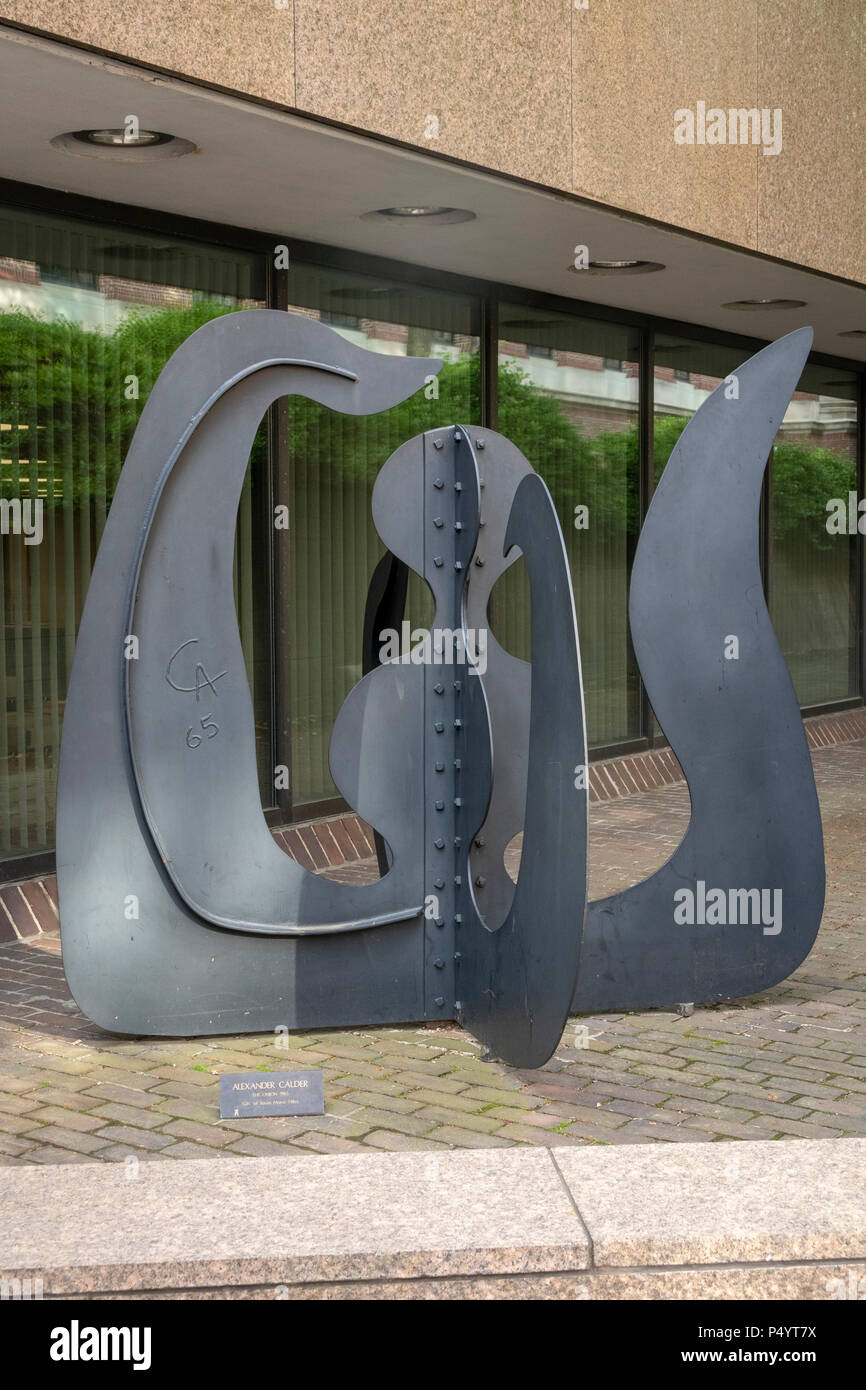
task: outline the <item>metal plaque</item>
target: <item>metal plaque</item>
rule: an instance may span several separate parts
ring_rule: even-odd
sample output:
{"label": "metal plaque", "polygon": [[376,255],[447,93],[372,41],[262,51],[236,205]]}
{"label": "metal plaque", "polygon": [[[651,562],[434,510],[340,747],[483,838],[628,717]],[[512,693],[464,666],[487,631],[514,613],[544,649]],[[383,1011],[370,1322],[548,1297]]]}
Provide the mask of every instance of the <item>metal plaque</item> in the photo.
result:
{"label": "metal plaque", "polygon": [[255,1072],[243,1074],[220,1074],[220,1119],[302,1115],[324,1114],[324,1093],[323,1072],[314,1070],[298,1070],[278,1072]]}

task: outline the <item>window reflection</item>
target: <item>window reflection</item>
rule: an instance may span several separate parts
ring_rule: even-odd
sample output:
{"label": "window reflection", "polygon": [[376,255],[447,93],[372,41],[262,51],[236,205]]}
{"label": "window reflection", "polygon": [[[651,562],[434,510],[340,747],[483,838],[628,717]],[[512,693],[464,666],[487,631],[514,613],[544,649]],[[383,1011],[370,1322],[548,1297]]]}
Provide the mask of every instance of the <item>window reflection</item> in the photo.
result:
{"label": "window reflection", "polygon": [[[474,298],[306,265],[295,265],[290,276],[291,310],[325,322],[350,341],[366,349],[390,355],[439,357],[446,364],[428,386],[391,410],[369,417],[345,416],[295,396],[288,401],[286,476],[291,512],[291,568],[282,588],[290,632],[291,750],[294,815],[307,814],[338,796],[327,762],[333,721],[351,688],[361,678],[364,606],[370,578],[384,548],[374,527],[371,511],[372,486],[383,463],[402,442],[439,425],[480,421],[478,303]],[[410,569],[406,617],[412,628],[428,626],[432,619],[432,601],[426,584]]]}
{"label": "window reflection", "polygon": [[[639,527],[638,402],[638,347],[634,331],[621,325],[558,314],[545,314],[507,303],[500,306],[499,381],[499,430],[515,442],[549,487],[558,512],[571,569],[581,642],[588,740],[592,748],[632,737],[640,732],[639,682],[628,631],[627,606],[630,567]],[[526,578],[522,562],[505,572],[491,595],[491,623],[499,641],[514,654],[529,659],[529,604]]]}
{"label": "window reflection", "polygon": [[[0,857],[15,857],[53,847],[56,780],[64,700],[77,632],[91,572],[115,486],[141,410],[157,375],[175,348],[205,321],[234,309],[264,302],[258,257],[13,210],[0,210],[0,497],[9,503],[41,502],[43,513],[42,544],[27,545],[22,534],[7,534],[0,541]],[[235,582],[241,634],[254,699],[261,785],[266,796],[271,783],[268,706],[269,646],[260,619],[268,611],[259,594],[266,571],[254,561],[260,551],[264,436],[259,433],[239,508]]]}

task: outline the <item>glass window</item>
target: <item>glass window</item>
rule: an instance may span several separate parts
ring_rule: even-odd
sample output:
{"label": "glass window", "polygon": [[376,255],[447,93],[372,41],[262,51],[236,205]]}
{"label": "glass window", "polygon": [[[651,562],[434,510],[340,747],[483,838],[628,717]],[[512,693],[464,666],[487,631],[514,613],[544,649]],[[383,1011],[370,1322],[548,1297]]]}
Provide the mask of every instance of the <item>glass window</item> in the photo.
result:
{"label": "glass window", "polygon": [[[477,299],[294,262],[288,274],[289,309],[327,322],[351,342],[385,354],[440,357],[446,362],[439,376],[404,403],[373,417],[347,417],[300,398],[290,398],[287,409],[287,471],[290,500],[290,567],[281,600],[286,605],[291,643],[290,667],[292,803],[296,817],[337,796],[327,763],[332,724],[347,694],[361,676],[364,607],[370,578],[384,548],[374,528],[371,512],[372,486],[381,467],[400,443],[439,425],[479,422],[479,309]],[[410,571],[406,616],[413,628],[430,625],[433,602],[426,584]]]}
{"label": "glass window", "polygon": [[[857,412],[857,379],[854,373],[809,364],[787,411],[773,448],[770,471],[766,579],[772,621],[802,707],[833,701],[858,694],[856,538],[848,533],[828,534],[828,503],[833,499],[845,503],[856,486]],[[747,348],[732,348],[659,334],[655,338],[655,471],[657,479],[688,419],[712,390],[751,354]]]}
{"label": "glass window", "polygon": [[[77,630],[93,564],[117,479],[141,410],[156,377],[170,354],[194,329],[213,316],[262,303],[263,291],[257,259],[249,255],[18,210],[0,208],[0,497],[34,517],[37,502],[42,515],[40,544],[10,526],[0,538],[3,574],[0,589],[0,858],[21,856],[53,847],[55,790],[63,706]],[[256,627],[268,605],[259,598],[267,567],[260,564],[264,446],[261,431],[239,509],[236,584],[240,626],[256,707],[262,786],[270,787],[269,652],[266,635]]]}
{"label": "glass window", "polygon": [[658,333],[654,342],[654,481],[658,481],[676,442],[691,417],[716,387],[750,355],[749,349],[739,349]]}
{"label": "glass window", "polygon": [[[778,433],[772,454],[769,601],[773,623],[788,665],[801,707],[819,704],[857,695],[857,514],[849,531],[849,493],[856,491],[857,407],[857,378],[853,373],[809,364],[805,370]],[[844,525],[833,520],[844,512]]]}
{"label": "glass window", "polygon": [[[638,397],[638,345],[635,331],[624,326],[503,303],[500,307],[499,380],[499,430],[514,441],[549,486],[560,519],[571,568],[579,626],[584,677],[588,741],[595,748],[640,734],[639,682],[628,631],[627,605],[630,565],[639,528]],[[504,573],[491,596],[491,624],[500,642],[516,655],[529,659],[529,606],[525,568],[521,560]]]}
{"label": "glass window", "polygon": [[[657,483],[678,440],[688,422],[703,402],[729,374],[751,355],[748,349],[741,349],[659,333],[654,336],[654,430],[653,479]],[[653,738],[663,733],[653,712],[651,722]]]}
{"label": "glass window", "polygon": [[[0,207],[0,562],[0,861],[53,848],[56,773],[66,685],[89,578],[114,490],[142,405],[167,358],[194,329],[219,314],[265,304],[265,256],[41,213]],[[327,765],[331,728],[344,697],[362,674],[363,618],[369,579],[384,550],[371,518],[372,483],[389,454],[411,436],[443,424],[480,422],[480,303],[477,297],[294,260],[284,280],[289,309],[328,324],[353,343],[385,354],[443,357],[445,368],[409,401],[375,417],[347,417],[295,396],[279,404],[256,438],[236,520],[235,603],[254,705],[261,803],[299,817],[333,805],[337,793]],[[516,443],[552,489],[569,557],[580,626],[590,747],[599,748],[641,735],[641,687],[628,632],[628,583],[640,525],[637,330],[627,326],[504,302],[499,305],[498,429]],[[853,536],[847,511],[856,483],[858,377],[809,364],[773,447],[765,520],[769,609],[802,706],[832,701],[858,693],[856,496]],[[655,336],[653,470],[657,481],[689,417],[749,351],[660,333]],[[531,656],[528,580],[521,560],[505,573],[490,598],[490,621],[500,641],[517,656]],[[406,616],[413,628],[429,625],[433,604],[426,583],[410,572]],[[291,529],[274,531],[272,506],[288,502]],[[275,793],[274,768],[291,767],[291,792]]]}

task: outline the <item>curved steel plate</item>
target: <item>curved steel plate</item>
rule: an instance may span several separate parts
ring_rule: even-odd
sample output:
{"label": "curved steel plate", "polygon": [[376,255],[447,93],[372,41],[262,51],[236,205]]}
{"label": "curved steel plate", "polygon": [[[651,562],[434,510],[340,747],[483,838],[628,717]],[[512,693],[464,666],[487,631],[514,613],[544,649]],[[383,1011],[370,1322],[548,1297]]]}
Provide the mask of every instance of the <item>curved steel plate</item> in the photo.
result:
{"label": "curved steel plate", "polygon": [[[495,749],[499,749],[486,817],[471,847],[472,878],[483,878],[483,892],[478,893],[478,908],[492,930],[503,924],[513,899],[515,886],[505,869],[504,855],[507,845],[522,828],[526,790],[531,666],[505,650],[489,627],[488,610],[491,593],[503,573],[521,557],[520,547],[514,545],[506,555],[504,542],[515,493],[521,480],[534,471],[517,446],[496,431],[463,428],[469,449],[474,447],[480,494],[480,528],[474,564],[466,563],[470,577],[465,594],[465,627],[485,636],[486,648],[485,694]],[[416,568],[424,542],[424,519],[416,504],[423,486],[421,457],[413,457],[415,442],[411,440],[395,452],[380,473],[374,492],[373,507],[378,531],[393,553],[393,561]],[[387,626],[398,627],[403,615],[403,595],[395,592]],[[378,572],[371,583],[368,604],[376,602],[382,575]],[[437,585],[437,571],[427,577],[433,587]],[[441,445],[444,435],[434,431]]]}
{"label": "curved steel plate", "polygon": [[[558,520],[548,489],[540,478],[531,474],[518,483],[503,548],[519,545],[526,559],[530,579],[532,642],[529,772],[526,799],[523,855],[513,901],[503,926],[490,932],[478,918],[461,928],[458,978],[462,1016],[468,1026],[502,1059],[522,1067],[542,1066],[556,1048],[567,1016],[577,967],[586,897],[587,792],[585,775],[586,755],[580,658],[568,561]],[[494,741],[494,788],[500,763]],[[471,683],[477,690],[487,683],[484,679]]]}
{"label": "curved steel plate", "polygon": [[576,1011],[643,1008],[683,1001],[710,1002],[753,993],[785,978],[802,962],[814,941],[822,913],[825,881],[821,822],[811,762],[797,699],[765,605],[758,556],[758,510],[765,463],[811,347],[812,330],[800,329],[757,353],[707,398],[680,437],[655,492],[637,548],[630,590],[630,623],[636,655],[652,705],[686,775],[693,809],[687,834],[669,861],[647,881],[589,906],[574,1005]]}
{"label": "curved steel plate", "polygon": [[[362,666],[364,675],[380,666],[381,632],[386,629],[400,631],[404,613],[408,586],[408,567],[387,549],[376,565],[370,581],[365,605],[362,656]],[[379,871],[383,876],[389,870],[392,857],[384,839],[378,831],[374,831],[374,840]]]}
{"label": "curved steel plate", "polygon": [[[507,845],[522,828],[526,794],[531,678],[531,666],[502,647],[492,630],[487,630],[487,669],[484,680],[494,747],[495,771],[487,815],[471,850],[472,878],[484,880],[476,899],[486,925],[493,930],[503,925],[514,897],[515,885],[505,869],[504,856]],[[484,566],[475,572],[467,597],[467,625],[476,629],[487,628],[489,599],[498,580],[522,554],[518,544],[506,549],[505,540],[515,496],[522,479],[535,474],[529,462],[511,441],[494,431],[477,432],[485,445],[477,457],[482,478],[482,529],[478,549]],[[570,641],[567,627],[562,640]]]}
{"label": "curved steel plate", "polygon": [[340,755],[334,763],[335,779],[350,805],[384,834],[396,857],[389,876],[369,885],[341,884],[312,874],[286,856],[273,839],[262,813],[256,766],[254,716],[237,624],[233,590],[234,518],[257,424],[274,396],[291,389],[291,377],[275,368],[245,378],[211,408],[188,441],[162,490],[144,545],[128,629],[139,641],[139,659],[127,663],[127,715],[134,770],[145,817],[172,881],[189,908],[210,922],[240,931],[292,933],[359,929],[418,914],[423,778],[423,743],[417,672],[393,666],[367,676],[350,694],[338,718]]}
{"label": "curved steel plate", "polygon": [[[124,709],[124,649],[139,561],[145,560],[148,529],[176,463],[231,384],[258,378],[259,403],[293,391],[352,415],[381,410],[411,395],[440,364],[426,359],[385,358],[349,344],[324,325],[277,311],[253,310],[231,314],[204,326],[180,347],[161,374],[145,406],[114,499],[94,569],[78,639],[65,712],[58,799],[57,856],[65,970],[75,998],[88,1015],[107,1029],[149,1034],[210,1033],[415,1018],[424,1010],[417,916],[376,930],[299,938],[229,931],[209,924],[187,907],[161,859],[141,804],[130,755]],[[332,921],[367,917],[361,894],[349,905],[341,885],[329,883]],[[418,910],[423,886],[419,870],[405,898],[390,905],[398,912]],[[181,665],[176,684],[194,689],[180,693],[165,683],[166,696],[195,703],[195,683]],[[152,749],[153,760],[167,762],[178,755],[168,743]],[[187,521],[191,534],[199,524],[200,495]],[[249,711],[237,704],[239,740]],[[183,634],[207,647],[207,630]],[[365,719],[360,707],[348,716],[357,725]],[[224,666],[210,667],[204,664],[212,680]]]}

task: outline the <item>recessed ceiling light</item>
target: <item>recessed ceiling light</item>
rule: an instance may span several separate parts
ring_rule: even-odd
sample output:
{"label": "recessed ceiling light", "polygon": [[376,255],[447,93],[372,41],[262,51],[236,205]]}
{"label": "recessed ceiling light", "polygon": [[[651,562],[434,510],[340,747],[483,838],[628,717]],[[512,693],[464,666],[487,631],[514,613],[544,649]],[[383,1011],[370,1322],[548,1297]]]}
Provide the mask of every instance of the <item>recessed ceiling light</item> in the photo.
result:
{"label": "recessed ceiling light", "polygon": [[665,264],[656,261],[635,259],[597,259],[589,262],[587,266],[582,268],[572,264],[568,268],[571,272],[581,275],[620,275],[654,273],[665,269]]}
{"label": "recessed ceiling light", "polygon": [[866,328],[861,329],[856,329],[841,331],[837,336],[844,338],[848,338],[859,339],[866,338]]}
{"label": "recessed ceiling light", "polygon": [[137,136],[129,136],[124,129],[99,129],[74,132],[74,138],[90,144],[132,147],[148,146],[166,143],[173,138],[165,133],[146,130],[140,130]]}
{"label": "recessed ceiling light", "polygon": [[118,162],[133,162],[140,163],[178,157],[195,151],[197,146],[191,141],[163,132],[140,130],[136,137],[129,138],[123,129],[107,128],[97,128],[63,133],[50,140],[52,147],[69,154]]}
{"label": "recessed ceiling light", "polygon": [[362,215],[362,220],[414,222],[422,222],[433,225],[454,224],[474,220],[476,216],[475,212],[465,209],[434,205],[402,205],[375,210]]}
{"label": "recessed ceiling light", "polygon": [[724,303],[721,307],[731,310],[744,311],[779,310],[801,308],[806,306],[806,301],[796,299],[774,298],[764,298],[760,299],[746,299]]}

